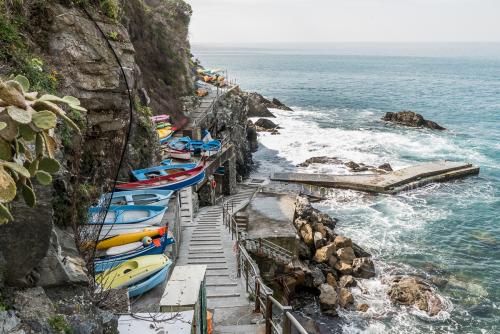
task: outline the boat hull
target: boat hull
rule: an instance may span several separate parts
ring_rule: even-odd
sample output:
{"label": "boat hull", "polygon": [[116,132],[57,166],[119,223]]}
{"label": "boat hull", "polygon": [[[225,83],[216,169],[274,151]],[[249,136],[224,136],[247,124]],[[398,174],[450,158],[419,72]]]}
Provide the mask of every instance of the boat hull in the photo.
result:
{"label": "boat hull", "polygon": [[[136,190],[138,191],[133,191],[113,192],[111,200],[111,205],[140,205],[163,206],[167,206],[172,195],[173,191],[145,190]],[[99,205],[104,205],[107,196],[110,196],[110,194],[102,195],[99,201]]]}
{"label": "boat hull", "polygon": [[129,297],[134,297],[139,296],[161,284],[167,279],[170,269],[172,265],[172,261],[169,259],[167,263],[163,269],[142,281],[132,286],[127,289]]}
{"label": "boat hull", "polygon": [[162,254],[163,255],[157,255],[141,256],[124,262],[119,265],[96,276],[96,281],[103,290],[125,288],[132,286],[140,282],[146,278],[160,271],[165,267],[169,260],[168,257]]}
{"label": "boat hull", "polygon": [[118,185],[117,188],[124,190],[152,189],[161,190],[170,190],[174,191],[197,184],[202,181],[205,177],[205,172],[202,168],[185,179],[177,181],[167,180],[163,180],[160,176],[160,178],[150,180],[143,182],[136,182],[125,184]]}
{"label": "boat hull", "polygon": [[[138,231],[143,230],[147,228],[152,228],[161,226],[163,215],[159,215],[145,222],[138,223],[124,224],[103,224],[101,231],[99,235],[99,240],[116,236],[123,234],[138,232]],[[98,223],[93,226],[98,227]]]}

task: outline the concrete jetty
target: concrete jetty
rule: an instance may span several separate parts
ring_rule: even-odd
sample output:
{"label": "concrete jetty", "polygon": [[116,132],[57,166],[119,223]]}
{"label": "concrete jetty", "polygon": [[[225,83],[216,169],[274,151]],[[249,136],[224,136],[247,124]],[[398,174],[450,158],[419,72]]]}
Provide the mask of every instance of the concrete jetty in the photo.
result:
{"label": "concrete jetty", "polygon": [[471,175],[478,175],[480,168],[468,163],[464,163],[445,161],[437,161],[408,167],[385,174],[377,175],[342,175],[320,174],[292,173],[273,173],[269,179],[276,181],[309,184],[321,187],[326,187],[346,189],[377,193],[393,194],[402,191],[416,188],[432,182],[442,182]]}

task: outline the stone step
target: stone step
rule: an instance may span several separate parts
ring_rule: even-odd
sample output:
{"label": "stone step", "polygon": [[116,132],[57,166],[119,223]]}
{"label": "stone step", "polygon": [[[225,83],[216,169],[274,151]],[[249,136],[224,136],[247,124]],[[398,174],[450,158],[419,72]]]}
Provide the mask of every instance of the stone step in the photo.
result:
{"label": "stone step", "polygon": [[188,258],[188,264],[227,264],[227,262],[224,258],[216,260],[210,258],[192,259]]}
{"label": "stone step", "polygon": [[216,293],[210,294],[207,290],[207,298],[225,298],[238,297],[241,295],[238,293],[229,293],[231,292],[225,293]]}

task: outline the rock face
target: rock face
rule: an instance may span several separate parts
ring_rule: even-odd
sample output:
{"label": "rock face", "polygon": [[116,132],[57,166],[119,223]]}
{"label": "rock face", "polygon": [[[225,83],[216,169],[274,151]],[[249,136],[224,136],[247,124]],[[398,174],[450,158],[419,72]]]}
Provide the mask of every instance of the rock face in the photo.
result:
{"label": "rock face", "polygon": [[425,312],[431,316],[435,316],[441,311],[443,306],[441,300],[428,283],[418,278],[405,276],[407,277],[396,277],[392,279],[390,289],[388,292],[389,297],[393,303],[410,306],[411,305]]}
{"label": "rock face", "polygon": [[394,123],[414,127],[424,127],[437,130],[445,130],[445,128],[432,121],[427,120],[421,115],[411,111],[401,111],[396,113],[392,112],[387,112],[381,120]]}
{"label": "rock face", "polygon": [[247,123],[247,132],[246,130],[247,135],[246,138],[249,144],[250,148],[250,150],[252,153],[257,151],[258,149],[257,129],[256,128],[252,121],[248,120]]}
{"label": "rock face", "polygon": [[284,110],[289,111],[293,111],[292,109],[284,104],[279,100],[277,98],[273,98],[271,103],[270,108],[272,108]]}

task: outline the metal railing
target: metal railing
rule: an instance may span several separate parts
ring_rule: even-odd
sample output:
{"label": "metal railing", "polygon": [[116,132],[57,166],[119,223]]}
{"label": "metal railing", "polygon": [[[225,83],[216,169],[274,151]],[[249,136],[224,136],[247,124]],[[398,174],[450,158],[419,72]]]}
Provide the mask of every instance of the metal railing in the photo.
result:
{"label": "metal railing", "polygon": [[[232,202],[222,203],[224,225],[230,230],[233,240],[236,240],[237,268],[238,277],[245,279],[245,285],[246,291],[254,300],[254,311],[263,314],[265,321],[265,334],[291,334],[293,328],[297,333],[306,334],[308,333],[293,315],[291,306],[284,306],[273,297],[274,291],[266,285],[260,275],[260,271],[257,265],[248,252],[244,244],[249,240],[245,238],[245,233],[239,229],[236,221],[233,216],[234,212],[234,207]],[[286,254],[287,250],[273,244],[272,248],[280,251]]]}

